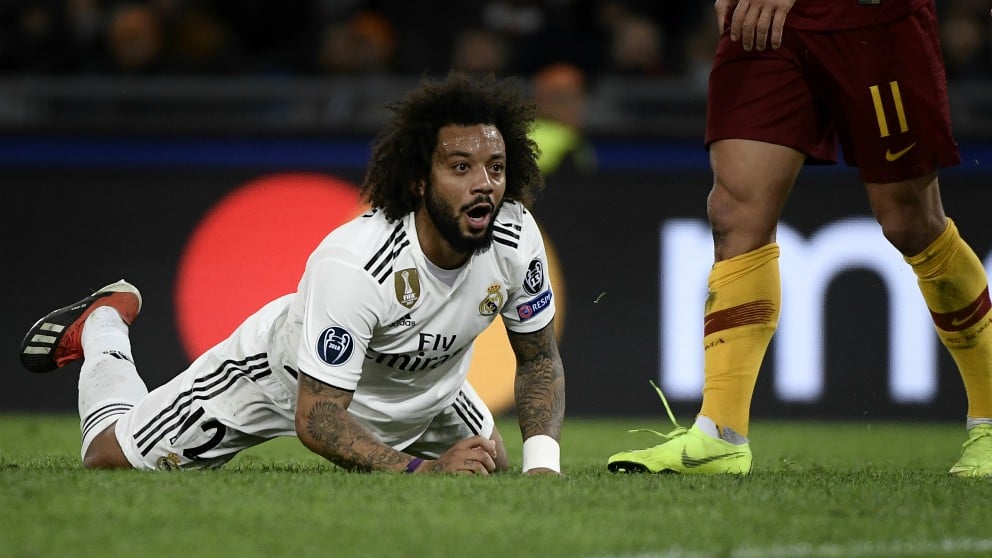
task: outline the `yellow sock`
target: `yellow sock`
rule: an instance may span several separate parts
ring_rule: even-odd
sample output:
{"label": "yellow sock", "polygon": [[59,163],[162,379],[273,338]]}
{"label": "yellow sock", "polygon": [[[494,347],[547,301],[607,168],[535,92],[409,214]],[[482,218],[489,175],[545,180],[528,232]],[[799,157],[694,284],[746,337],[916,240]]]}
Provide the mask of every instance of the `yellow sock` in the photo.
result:
{"label": "yellow sock", "polygon": [[776,328],[780,309],[781,289],[778,263],[779,247],[775,242],[753,251],[715,264],[710,272],[704,324],[704,367],[705,373],[701,414],[712,419],[720,428],[729,427],[745,437],[748,432],[751,399],[761,363]]}
{"label": "yellow sock", "polygon": [[959,369],[968,398],[968,418],[992,418],[992,337],[989,333],[992,317],[987,278],[985,270],[975,253],[961,238],[953,221],[948,218],[948,225],[944,232],[920,254],[905,258],[916,274],[925,302],[930,310],[938,336],[953,358]]}

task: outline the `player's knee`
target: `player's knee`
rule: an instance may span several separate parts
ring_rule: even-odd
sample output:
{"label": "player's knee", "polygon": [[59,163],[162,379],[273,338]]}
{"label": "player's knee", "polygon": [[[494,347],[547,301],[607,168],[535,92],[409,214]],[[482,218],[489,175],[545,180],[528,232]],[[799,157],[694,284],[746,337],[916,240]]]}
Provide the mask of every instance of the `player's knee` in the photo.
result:
{"label": "player's knee", "polygon": [[902,219],[881,219],[880,223],[883,235],[889,242],[905,256],[913,256],[920,253],[928,247],[939,235],[941,231],[939,225],[929,227],[921,226],[917,223]]}
{"label": "player's knee", "polygon": [[95,437],[87,449],[83,458],[83,466],[87,469],[110,469],[133,468],[126,458],[118,443],[113,424]]}
{"label": "player's knee", "polygon": [[714,234],[719,236],[749,234],[759,234],[765,235],[774,230],[777,218],[774,210],[755,197],[744,197],[733,194],[730,188],[722,187],[719,183],[715,183],[707,199],[707,216]]}
{"label": "player's knee", "polygon": [[769,213],[765,209],[734,201],[727,201],[727,197],[711,195],[707,208],[707,212],[714,242],[715,252],[718,261],[731,258],[759,248],[773,241],[775,237],[775,219],[766,217]]}
{"label": "player's knee", "polygon": [[905,253],[904,247],[909,244],[911,236],[911,231],[899,223],[890,220],[881,223],[883,236],[896,248]]}
{"label": "player's knee", "polygon": [[725,189],[720,188],[719,184],[715,183],[707,198],[707,216],[710,224],[715,234],[723,234],[730,225],[731,217],[731,209],[733,205]]}

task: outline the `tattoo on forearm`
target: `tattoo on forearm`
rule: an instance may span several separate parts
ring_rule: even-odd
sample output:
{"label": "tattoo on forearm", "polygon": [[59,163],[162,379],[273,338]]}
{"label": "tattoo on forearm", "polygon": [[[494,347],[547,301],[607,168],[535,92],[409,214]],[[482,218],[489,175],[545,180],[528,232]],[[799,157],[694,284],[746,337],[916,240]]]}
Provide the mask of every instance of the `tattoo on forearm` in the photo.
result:
{"label": "tattoo on forearm", "polygon": [[302,390],[309,394],[323,396],[330,396],[342,391],[316,380],[305,374],[300,374],[299,379],[299,385]]}
{"label": "tattoo on forearm", "polygon": [[320,398],[311,405],[307,414],[305,426],[308,435],[317,446],[312,449],[336,464],[349,470],[360,470],[367,471],[393,468],[397,465],[405,464],[410,459],[403,454],[381,443],[375,436],[348,414],[346,406],[339,398],[343,394],[348,394],[312,379],[301,376],[300,383],[301,389]]}
{"label": "tattoo on forearm", "polygon": [[554,335],[553,322],[540,331],[529,334],[508,334],[518,362],[518,366],[515,383],[515,394],[518,417],[522,435],[525,439],[533,435],[544,434],[559,438],[564,415],[565,399],[563,366]]}

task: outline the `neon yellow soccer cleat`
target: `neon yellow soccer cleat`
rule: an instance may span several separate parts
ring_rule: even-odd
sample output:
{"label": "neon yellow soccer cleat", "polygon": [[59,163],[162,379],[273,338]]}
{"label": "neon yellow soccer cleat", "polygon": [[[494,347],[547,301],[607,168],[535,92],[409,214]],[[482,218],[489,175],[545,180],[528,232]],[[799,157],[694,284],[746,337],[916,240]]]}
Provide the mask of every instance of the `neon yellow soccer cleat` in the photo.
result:
{"label": "neon yellow soccer cleat", "polygon": [[[752,454],[748,443],[736,445],[721,439],[715,438],[705,433],[696,426],[687,429],[678,425],[661,390],[652,381],[652,384],[660,396],[670,419],[676,428],[667,434],[646,430],[669,440],[659,445],[645,449],[620,452],[610,457],[607,466],[608,470],[615,473],[671,473],[694,474],[733,474],[744,475],[750,472],[752,464]],[[637,432],[643,430],[631,430]]]}
{"label": "neon yellow soccer cleat", "polygon": [[992,477],[992,425],[980,424],[969,429],[969,438],[963,443],[961,457],[949,471],[950,474],[962,477]]}

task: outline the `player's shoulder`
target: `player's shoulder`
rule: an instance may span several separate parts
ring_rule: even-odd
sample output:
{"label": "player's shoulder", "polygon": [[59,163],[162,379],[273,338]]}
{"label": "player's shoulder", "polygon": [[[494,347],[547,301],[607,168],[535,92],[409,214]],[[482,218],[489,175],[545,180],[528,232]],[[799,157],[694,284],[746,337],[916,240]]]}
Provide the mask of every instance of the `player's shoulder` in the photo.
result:
{"label": "player's shoulder", "polygon": [[521,203],[514,201],[508,201],[503,203],[495,219],[493,230],[493,241],[499,250],[518,250],[526,243],[541,239],[541,234],[535,219],[529,210]]}
{"label": "player's shoulder", "polygon": [[392,221],[387,218],[381,210],[372,209],[340,226],[329,234],[314,252],[314,257],[334,259],[364,270],[367,274],[381,283],[392,272],[392,265],[411,243],[412,234],[408,229],[407,219]]}

